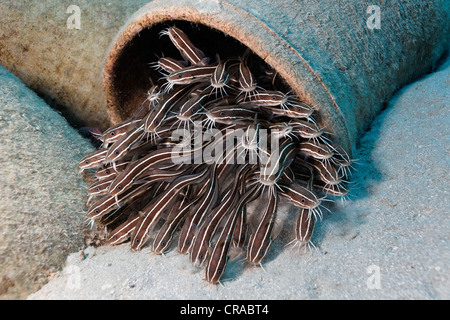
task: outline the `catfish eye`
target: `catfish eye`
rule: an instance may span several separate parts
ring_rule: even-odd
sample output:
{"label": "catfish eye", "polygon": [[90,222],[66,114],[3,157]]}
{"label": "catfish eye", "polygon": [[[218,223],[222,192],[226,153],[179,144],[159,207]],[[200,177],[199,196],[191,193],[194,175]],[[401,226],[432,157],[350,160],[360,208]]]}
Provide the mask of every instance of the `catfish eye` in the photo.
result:
{"label": "catfish eye", "polygon": [[310,131],[307,127],[305,131],[309,133]]}
{"label": "catfish eye", "polygon": [[106,174],[110,174],[110,170],[106,170],[105,172]]}
{"label": "catfish eye", "polygon": [[199,256],[200,259],[202,260],[204,256],[204,255],[202,252]]}
{"label": "catfish eye", "polygon": [[220,112],[220,116],[224,116],[226,114],[224,112]]}
{"label": "catfish eye", "polygon": [[100,188],[98,187],[95,189],[98,191],[100,191]]}
{"label": "catfish eye", "polygon": [[135,243],[139,243],[141,241],[139,239],[135,239]]}
{"label": "catfish eye", "polygon": [[121,184],[120,186],[119,184],[117,187],[118,190],[121,190],[122,188]]}
{"label": "catfish eye", "polygon": [[114,152],[116,153],[114,154],[119,155],[120,152],[118,150]]}
{"label": "catfish eye", "polygon": [[217,275],[221,275],[222,273],[222,269],[218,269],[217,271]]}
{"label": "catfish eye", "polygon": [[321,153],[321,150],[319,148],[317,152],[320,153]]}
{"label": "catfish eye", "polygon": [[263,256],[265,251],[263,250],[265,249],[260,249],[259,254],[261,256]]}
{"label": "catfish eye", "polygon": [[180,74],[182,73],[178,74],[178,78],[182,78],[182,74]]}
{"label": "catfish eye", "polygon": [[159,124],[159,120],[155,119],[154,122],[154,124],[157,124],[155,125]]}
{"label": "catfish eye", "polygon": [[273,97],[272,95],[272,99],[276,100],[277,98],[278,97],[274,95]]}
{"label": "catfish eye", "polygon": [[301,202],[304,203],[305,201],[304,197],[303,199],[302,197]]}
{"label": "catfish eye", "polygon": [[85,160],[85,164],[89,164],[89,160]]}
{"label": "catfish eye", "polygon": [[186,242],[186,245],[190,245],[191,243],[191,241],[190,240],[186,240],[185,244]]}
{"label": "catfish eye", "polygon": [[115,135],[115,132],[111,132],[110,135],[113,136]]}
{"label": "catfish eye", "polygon": [[100,213],[100,211],[101,210],[97,209],[94,211],[96,214]]}
{"label": "catfish eye", "polygon": [[164,242],[163,240],[161,243],[162,246],[165,246],[166,244],[165,240]]}

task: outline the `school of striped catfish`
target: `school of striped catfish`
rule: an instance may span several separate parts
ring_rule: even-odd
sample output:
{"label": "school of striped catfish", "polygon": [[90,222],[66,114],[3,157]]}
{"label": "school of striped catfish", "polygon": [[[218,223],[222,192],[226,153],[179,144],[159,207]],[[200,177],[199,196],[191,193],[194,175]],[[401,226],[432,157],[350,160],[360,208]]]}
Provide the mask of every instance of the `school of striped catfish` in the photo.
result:
{"label": "school of striped catfish", "polygon": [[348,179],[353,161],[345,150],[331,140],[331,135],[318,125],[314,117],[320,108],[310,106],[299,97],[285,90],[277,73],[269,67],[265,67],[265,74],[261,76],[249,62],[252,53],[248,49],[241,57],[210,58],[194,45],[182,30],[173,26],[161,32],[161,36],[168,36],[182,58],[163,57],[148,67],[161,73],[161,80],[149,88],[144,101],[127,120],[95,135],[102,144],[97,151],[84,157],[78,165],[88,185],[87,216],[89,223],[105,227],[108,244],[113,245],[129,242],[133,250],[140,250],[146,246],[157,255],[174,250],[186,255],[195,266],[204,270],[206,281],[213,284],[220,283],[233,251],[242,253],[249,264],[261,266],[276,236],[277,213],[280,201],[287,201],[296,208],[297,216],[292,244],[302,247],[311,246],[315,223],[322,218],[323,202],[346,197],[348,192]]}

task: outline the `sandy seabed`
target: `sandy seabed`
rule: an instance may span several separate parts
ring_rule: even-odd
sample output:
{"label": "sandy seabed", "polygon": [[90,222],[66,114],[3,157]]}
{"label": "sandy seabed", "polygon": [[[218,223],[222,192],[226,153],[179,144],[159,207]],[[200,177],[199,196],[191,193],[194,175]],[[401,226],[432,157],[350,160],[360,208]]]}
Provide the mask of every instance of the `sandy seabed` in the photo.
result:
{"label": "sandy seabed", "polygon": [[307,252],[283,247],[293,236],[293,211],[286,205],[283,211],[284,228],[264,262],[264,269],[248,265],[239,259],[231,261],[223,277],[229,279],[216,287],[203,281],[204,273],[191,266],[187,256],[178,255],[174,249],[164,256],[153,255],[148,247],[139,252],[131,252],[128,244],[112,247],[87,248],[68,257],[65,268],[40,290],[30,295],[28,299],[450,299],[450,280],[449,275],[450,255],[449,244],[450,224],[449,213],[450,115],[449,111],[450,91],[449,87],[450,61],[446,62],[439,70],[402,89],[391,101],[385,111],[376,118],[369,132],[362,138],[352,179],[351,200],[343,203],[339,201],[329,207],[333,214],[326,214],[317,225],[313,239],[316,248]]}

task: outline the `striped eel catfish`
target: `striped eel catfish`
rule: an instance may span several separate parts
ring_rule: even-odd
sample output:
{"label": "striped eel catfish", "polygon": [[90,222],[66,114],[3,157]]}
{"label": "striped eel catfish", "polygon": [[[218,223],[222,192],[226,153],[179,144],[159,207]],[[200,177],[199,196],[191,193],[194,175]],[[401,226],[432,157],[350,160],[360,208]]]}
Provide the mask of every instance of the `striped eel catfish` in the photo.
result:
{"label": "striped eel catfish", "polygon": [[284,105],[287,101],[288,96],[280,91],[271,91],[267,90],[265,91],[261,91],[254,95],[249,96],[248,99],[244,99],[244,97],[237,98],[237,103],[240,104],[245,102],[249,102],[254,104],[258,106],[275,107],[280,106],[283,110],[288,108]]}
{"label": "striped eel catfish", "polygon": [[239,187],[240,181],[246,174],[250,170],[251,166],[247,165],[241,165],[237,170],[233,185],[228,189],[223,199],[206,218],[196,233],[191,249],[189,253],[190,259],[195,265],[200,266],[205,262],[208,256],[208,251],[212,237],[215,233],[224,217],[232,210],[239,194]]}
{"label": "striped eel catfish", "polygon": [[311,214],[311,210],[304,208],[300,208],[297,219],[296,226],[296,238],[299,242],[303,244],[308,243],[312,243],[311,240],[314,231],[315,221],[315,216]]}
{"label": "striped eel catfish", "polygon": [[118,195],[113,195],[109,193],[106,194],[89,208],[87,214],[88,218],[97,218],[117,208],[143,193],[148,191],[153,183],[160,181],[170,182],[180,176],[186,169],[181,169],[177,171],[159,170],[155,169],[148,172],[148,176],[142,178],[142,183],[133,184],[123,192]]}
{"label": "striped eel catfish", "polygon": [[112,176],[106,179],[99,180],[93,183],[88,189],[88,194],[91,196],[95,196],[104,195],[108,193],[108,190],[110,185],[114,179],[116,177]]}
{"label": "striped eel catfish", "polygon": [[115,166],[116,161],[120,159],[130,150],[131,146],[137,142],[142,140],[141,139],[144,134],[144,124],[140,124],[139,126],[125,134],[115,142],[114,142],[110,148],[106,150],[107,152],[104,161],[105,164],[112,164]]}
{"label": "striped eel catfish", "polygon": [[347,176],[351,174],[351,172],[352,164],[358,160],[352,159],[351,159],[348,153],[341,147],[335,143],[331,143],[329,146],[333,151],[333,157],[329,160],[332,161],[337,167],[338,165],[338,170],[339,172],[343,172],[343,174]]}
{"label": "striped eel catfish", "polygon": [[86,156],[81,159],[78,166],[79,170],[80,173],[87,169],[96,168],[101,167],[105,160],[106,155],[108,151],[104,149],[100,149]]}
{"label": "striped eel catfish", "polygon": [[180,232],[178,247],[179,253],[186,254],[192,244],[192,241],[194,237],[198,227],[206,215],[210,210],[216,203],[218,197],[217,172],[217,165],[213,163],[212,167],[211,172],[207,186],[205,191],[203,191],[203,195],[199,199],[198,203],[192,207],[192,209],[189,213],[186,218],[186,222]]}
{"label": "striped eel catfish", "polygon": [[297,147],[295,142],[286,139],[280,146],[277,152],[272,152],[267,160],[260,166],[259,177],[260,178],[256,181],[263,186],[263,192],[266,187],[268,190],[268,195],[275,194],[278,180],[283,176],[283,173],[293,160],[297,151]]}
{"label": "striped eel catfish", "polygon": [[272,237],[275,224],[277,208],[278,204],[278,196],[277,191],[269,196],[269,199],[266,207],[262,214],[260,220],[254,222],[255,226],[251,234],[247,248],[247,261],[254,264],[260,264],[262,260],[267,254],[269,250],[272,243],[273,238]]}
{"label": "striped eel catfish", "polygon": [[308,156],[312,156],[316,159],[323,160],[330,159],[333,155],[333,150],[325,144],[317,143],[313,141],[306,141],[308,142],[303,142],[299,143],[299,149],[300,151]]}
{"label": "striped eel catfish", "polygon": [[206,112],[206,116],[214,123],[227,124],[231,124],[239,122],[253,121],[258,114],[256,110],[251,109],[242,107],[238,105],[232,106],[234,105],[228,105],[224,106],[217,106]]}
{"label": "striped eel catfish", "polygon": [[108,194],[106,195],[90,206],[87,212],[87,217],[90,219],[96,219],[118,208],[138,196],[147,191],[150,186],[151,182],[146,183],[133,185],[133,186],[119,196],[118,197]]}
{"label": "striped eel catfish", "polygon": [[131,118],[126,121],[108,129],[108,130],[104,132],[101,138],[105,146],[106,145],[116,142],[118,140],[124,135],[131,130],[135,129],[142,119],[135,119]]}
{"label": "striped eel catfish", "polygon": [[315,123],[303,120],[297,119],[293,120],[292,119],[289,123],[293,128],[293,132],[298,134],[302,138],[308,139],[308,141],[311,139],[315,139],[321,136],[323,132],[322,131]]}
{"label": "striped eel catfish", "polygon": [[[172,127],[178,124],[177,129],[179,129],[181,124],[183,124],[183,129],[190,131],[190,123],[194,123],[193,118],[197,116],[198,112],[202,110],[202,104],[206,102],[209,98],[209,94],[206,94],[205,84],[201,84],[194,87],[190,93],[189,98],[182,104],[177,112],[172,112],[175,114],[176,120],[172,125]],[[200,92],[196,93],[197,89]]]}
{"label": "striped eel catfish", "polygon": [[326,161],[322,161],[315,158],[313,158],[309,160],[311,164],[314,168],[317,174],[321,181],[328,185],[335,185],[340,184],[343,182],[342,177],[339,173],[339,170],[330,163],[331,162]]}
{"label": "striped eel catfish", "polygon": [[160,102],[143,120],[144,124],[143,128],[145,133],[154,136],[159,136],[158,129],[161,128],[170,111],[186,96],[191,88],[189,87],[181,87],[176,90],[173,90],[168,96],[168,97],[160,101]]}
{"label": "striped eel catfish", "polygon": [[226,61],[221,61],[219,55],[216,55],[217,64],[215,69],[211,77],[210,83],[211,84],[207,87],[212,89],[209,95],[213,94],[214,92],[216,99],[219,92],[222,99],[228,96],[228,92],[236,92],[237,90],[236,86],[231,85],[233,77],[233,62],[236,66],[239,62],[239,58],[231,58],[224,60]]}
{"label": "striped eel catfish", "polygon": [[173,58],[167,57],[163,57],[159,59],[155,65],[155,68],[164,70],[165,71],[169,73],[177,71],[182,69],[186,67],[187,63],[184,61],[179,61]]}
{"label": "striped eel catfish", "polygon": [[166,209],[172,204],[172,202],[181,190],[188,185],[202,183],[208,176],[210,168],[206,167],[202,172],[181,176],[176,179],[169,185],[167,189],[147,205],[140,213],[141,217],[132,236],[132,243],[131,248],[134,250],[140,250],[145,243],[146,238],[148,237],[150,232]]}
{"label": "striped eel catfish", "polygon": [[129,216],[127,220],[114,229],[109,235],[107,239],[107,243],[111,245],[116,245],[124,242],[127,241],[130,236],[130,235],[135,228],[140,218],[138,214],[133,214]]}
{"label": "striped eel catfish", "polygon": [[190,203],[185,195],[178,195],[179,198],[171,209],[164,224],[159,230],[153,241],[152,251],[157,254],[163,254],[167,250],[171,243],[173,239],[174,234],[177,228],[185,218],[190,208],[198,202],[199,198],[195,198]]}
{"label": "striped eel catfish", "polygon": [[[236,225],[235,229],[233,233],[233,246],[239,248],[243,248],[245,245],[247,235],[249,228],[247,222],[247,208],[245,204],[241,210],[238,214]],[[245,194],[247,184],[249,179],[242,181],[239,191],[241,195]],[[253,201],[255,199],[249,199],[249,202]]]}
{"label": "striped eel catfish", "polygon": [[238,199],[236,207],[229,213],[226,219],[225,224],[222,229],[222,230],[218,236],[218,240],[216,241],[210,254],[210,258],[205,269],[206,280],[211,283],[217,283],[220,279],[226,267],[229,258],[228,255],[229,250],[232,244],[234,230],[235,228],[239,213],[245,205],[249,202],[250,198],[254,197],[255,193],[260,192],[262,186],[255,185]]}
{"label": "striped eel catfish", "polygon": [[321,218],[322,216],[319,206],[321,203],[321,199],[317,196],[315,192],[307,188],[297,184],[293,184],[288,186],[285,185],[280,187],[279,193],[284,197],[290,201],[294,206],[310,210],[314,213],[314,215]]}
{"label": "striped eel catfish", "polygon": [[238,96],[244,93],[244,98],[240,101],[245,101],[248,97],[259,93],[255,90],[257,89],[257,84],[255,78],[253,74],[248,66],[248,62],[249,50],[247,50],[241,60],[239,66],[239,78],[238,76],[239,90],[240,92]]}
{"label": "striped eel catfish", "polygon": [[122,161],[124,162],[117,163],[114,168],[112,165],[106,165],[102,168],[98,169],[95,174],[95,177],[99,180],[107,180],[111,178],[116,176],[119,172],[123,171],[129,164],[129,161]]}
{"label": "striped eel catfish", "polygon": [[183,31],[176,27],[172,26],[166,30],[163,30],[159,35],[168,35],[172,42],[177,48],[184,59],[188,61],[193,65],[202,64],[206,61],[205,58],[205,54],[201,50],[194,46],[191,41]]}
{"label": "striped eel catfish", "polygon": [[[88,186],[85,208],[88,221],[100,232],[106,231],[106,243],[113,245],[129,245],[135,251],[142,250],[147,243],[154,254],[164,254],[173,247],[177,253],[188,255],[189,262],[204,271],[208,283],[221,283],[226,268],[235,251],[244,253],[243,258],[251,265],[262,265],[270,250],[274,250],[273,241],[282,229],[278,221],[285,207],[281,202],[296,208],[298,217],[284,221],[283,226],[292,226],[295,230],[295,245],[313,247],[311,240],[315,225],[320,222],[324,202],[347,198],[349,193],[349,179],[354,161],[349,153],[332,140],[340,132],[327,132],[323,124],[320,105],[314,106],[304,100],[313,101],[318,97],[310,97],[305,86],[305,96],[297,96],[280,74],[250,50],[236,44],[232,38],[220,44],[200,32],[191,40],[179,26],[191,24],[179,21],[177,27],[158,24],[152,27],[161,29],[160,35],[169,37],[148,47],[148,69],[132,76],[143,81],[136,89],[136,97],[126,103],[135,103],[135,110],[128,110],[130,117],[104,131],[96,130],[93,138],[99,150],[82,158],[77,168]],[[212,62],[207,56],[216,57]],[[213,49],[227,47],[222,51]]]}
{"label": "striped eel catfish", "polygon": [[173,164],[172,160],[176,156],[178,161],[183,162],[191,159],[196,153],[197,149],[194,148],[188,155],[179,156],[179,151],[175,150],[172,148],[166,148],[162,149],[156,150],[135,162],[130,163],[128,167],[116,177],[116,178],[111,184],[108,190],[110,194],[115,196],[123,192],[132,185],[135,180],[146,174],[148,170],[156,168],[160,164]]}
{"label": "striped eel catfish", "polygon": [[310,248],[315,246],[311,240],[313,235],[315,226],[315,222],[316,218],[312,213],[311,215],[311,210],[306,208],[299,208],[296,221],[295,230],[295,239],[288,243],[286,246],[293,244],[293,247],[297,246],[302,247],[308,247]]}
{"label": "striped eel catfish", "polygon": [[208,82],[215,70],[217,66],[190,66],[192,67],[187,67],[173,72],[169,74],[166,78],[169,88],[171,88],[175,85],[186,85],[194,83],[203,81]]}

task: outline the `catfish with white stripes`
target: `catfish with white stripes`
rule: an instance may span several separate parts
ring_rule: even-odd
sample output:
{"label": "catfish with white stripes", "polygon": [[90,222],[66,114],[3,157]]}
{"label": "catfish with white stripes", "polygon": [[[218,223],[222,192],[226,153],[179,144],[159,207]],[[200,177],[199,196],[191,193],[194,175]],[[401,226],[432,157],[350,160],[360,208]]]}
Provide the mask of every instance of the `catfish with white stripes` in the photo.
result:
{"label": "catfish with white stripes", "polygon": [[188,61],[193,65],[201,64],[205,64],[208,60],[205,55],[201,50],[194,46],[186,34],[180,29],[174,26],[173,26],[162,32],[161,31],[161,35],[168,35],[173,43],[180,52],[181,56],[187,61]]}
{"label": "catfish with white stripes", "polygon": [[169,185],[167,189],[145,207],[140,213],[141,217],[132,235],[132,241],[131,248],[135,250],[140,250],[145,243],[149,234],[165,210],[170,206],[177,195],[183,188],[191,184],[197,184],[203,182],[208,176],[210,168],[205,168],[203,171],[189,175],[182,176],[176,179]]}
{"label": "catfish with white stripes", "polygon": [[[262,266],[283,226],[295,228],[295,246],[315,248],[311,241],[315,226],[322,217],[322,209],[330,211],[323,202],[348,198],[352,165],[355,161],[344,148],[333,141],[340,133],[326,128],[332,121],[322,114],[321,99],[311,96],[305,82],[296,93],[277,71],[249,49],[230,38],[218,44],[214,31],[205,26],[197,27],[185,21],[177,21],[176,26],[157,23],[153,26],[163,36],[159,41],[153,32],[146,33],[148,45],[139,55],[147,55],[147,63],[138,67],[130,66],[130,78],[141,79],[132,96],[123,91],[121,114],[130,114],[128,118],[96,132],[96,138],[104,143],[96,151],[82,158],[77,168],[88,186],[85,208],[87,219],[100,232],[106,231],[106,243],[113,245],[126,245],[137,251],[148,245],[148,252],[164,255],[168,252],[188,255],[187,259],[204,273],[206,281],[215,285],[226,281],[226,268],[237,253],[251,265]],[[281,202],[296,209],[297,219],[282,223]]]}
{"label": "catfish with white stripes", "polygon": [[239,198],[236,204],[236,207],[228,214],[224,225],[221,232],[218,235],[218,239],[215,243],[212,250],[211,249],[210,257],[205,270],[206,280],[211,283],[218,283],[223,274],[229,259],[229,251],[231,247],[235,228],[239,213],[246,204],[253,198],[255,194],[261,191],[261,186],[255,185]]}
{"label": "catfish with white stripes", "polygon": [[259,220],[254,217],[253,228],[249,241],[247,249],[247,261],[254,264],[260,264],[263,259],[267,254],[271,246],[273,239],[273,233],[275,225],[276,219],[276,215],[278,204],[278,196],[277,192],[276,192],[269,195],[268,203]]}
{"label": "catfish with white stripes", "polygon": [[192,242],[196,232],[202,221],[215,205],[218,198],[219,189],[217,183],[217,165],[213,164],[211,169],[211,173],[202,195],[198,199],[199,201],[193,206],[192,206],[190,211],[186,218],[186,222],[180,232],[178,247],[179,252],[184,254],[187,253],[192,244]]}

